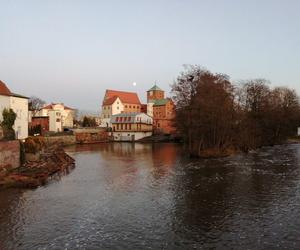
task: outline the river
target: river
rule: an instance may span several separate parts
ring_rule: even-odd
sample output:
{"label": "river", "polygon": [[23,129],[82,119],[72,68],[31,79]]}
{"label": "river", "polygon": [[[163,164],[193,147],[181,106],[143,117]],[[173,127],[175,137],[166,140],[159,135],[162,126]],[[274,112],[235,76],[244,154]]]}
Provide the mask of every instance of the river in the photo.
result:
{"label": "river", "polygon": [[113,144],[83,145],[66,148],[67,152],[76,159],[76,167],[68,173],[53,177],[47,185],[33,190],[21,190],[16,189],[0,191],[0,249],[150,249],[300,249],[300,145],[288,145],[265,148],[243,155],[238,155],[221,159],[196,160],[187,158],[179,144],[145,144],[115,143]]}

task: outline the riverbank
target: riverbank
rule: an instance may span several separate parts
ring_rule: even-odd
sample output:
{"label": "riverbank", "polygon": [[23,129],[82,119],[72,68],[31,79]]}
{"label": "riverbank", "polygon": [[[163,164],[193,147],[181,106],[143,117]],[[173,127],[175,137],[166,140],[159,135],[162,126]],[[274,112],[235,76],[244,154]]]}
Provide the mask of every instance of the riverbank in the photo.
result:
{"label": "riverbank", "polygon": [[146,137],[137,141],[137,142],[142,143],[168,143],[172,142],[177,143],[181,142],[181,138],[177,137],[173,135],[156,134],[158,135],[154,135],[147,137]]}
{"label": "riverbank", "polygon": [[75,162],[73,158],[66,154],[63,148],[55,146],[44,148],[40,151],[35,153],[35,157],[28,157],[33,154],[27,154],[27,159],[20,167],[15,168],[0,172],[0,188],[35,188],[42,185],[46,184],[50,177],[58,173],[64,172],[69,170],[75,166]]}

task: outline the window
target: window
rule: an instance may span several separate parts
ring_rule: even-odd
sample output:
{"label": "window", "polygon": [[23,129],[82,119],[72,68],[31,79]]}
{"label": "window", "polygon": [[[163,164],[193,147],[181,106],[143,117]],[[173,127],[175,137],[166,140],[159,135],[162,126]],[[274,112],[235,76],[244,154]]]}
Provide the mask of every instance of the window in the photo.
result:
{"label": "window", "polygon": [[129,108],[131,108],[131,105],[129,105]]}
{"label": "window", "polygon": [[127,130],[127,124],[125,124],[125,130]]}
{"label": "window", "polygon": [[131,124],[129,124],[129,130],[131,130]]}
{"label": "window", "polygon": [[131,121],[131,117],[128,117],[128,121]]}
{"label": "window", "polygon": [[119,117],[116,117],[116,122],[120,121],[119,120]]}
{"label": "window", "polygon": [[125,105],[125,109],[126,108],[129,106]]}
{"label": "window", "polygon": [[122,117],[121,118],[120,116],[119,121],[122,122]]}
{"label": "window", "polygon": [[123,130],[123,124],[121,124],[121,130]]}
{"label": "window", "polygon": [[119,110],[119,106],[117,106],[118,111]]}
{"label": "window", "polygon": [[135,109],[135,106],[133,106],[133,109]]}
{"label": "window", "polygon": [[117,130],[119,130],[119,124],[117,124]]}

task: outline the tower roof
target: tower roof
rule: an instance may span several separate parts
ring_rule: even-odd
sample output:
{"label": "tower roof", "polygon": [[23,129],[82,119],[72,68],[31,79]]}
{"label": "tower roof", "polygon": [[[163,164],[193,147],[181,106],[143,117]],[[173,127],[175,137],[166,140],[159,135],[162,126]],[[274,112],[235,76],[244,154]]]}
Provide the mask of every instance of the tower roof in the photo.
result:
{"label": "tower roof", "polygon": [[163,90],[159,88],[156,84],[155,82],[155,85],[150,89],[147,91],[156,91],[154,90],[159,91],[163,91]]}

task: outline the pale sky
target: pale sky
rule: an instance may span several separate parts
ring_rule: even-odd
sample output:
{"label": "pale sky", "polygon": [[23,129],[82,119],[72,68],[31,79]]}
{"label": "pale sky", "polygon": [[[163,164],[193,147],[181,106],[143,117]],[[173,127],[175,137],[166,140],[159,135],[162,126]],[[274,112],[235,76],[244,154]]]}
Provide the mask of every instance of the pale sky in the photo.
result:
{"label": "pale sky", "polygon": [[[0,79],[6,83],[12,91],[29,96],[35,95],[49,102],[62,102],[75,108],[89,110],[98,110],[106,88],[138,92],[141,99],[145,101],[145,91],[157,81],[159,86],[169,92],[169,86],[183,69],[182,64],[199,64],[214,72],[226,73],[234,80],[262,77],[271,80],[274,85],[282,85],[294,88],[300,93],[300,1],[296,0],[180,0],[117,1],[85,0],[0,0]],[[133,86],[134,81],[137,85]]]}

